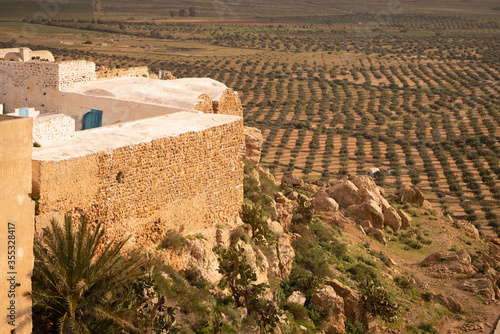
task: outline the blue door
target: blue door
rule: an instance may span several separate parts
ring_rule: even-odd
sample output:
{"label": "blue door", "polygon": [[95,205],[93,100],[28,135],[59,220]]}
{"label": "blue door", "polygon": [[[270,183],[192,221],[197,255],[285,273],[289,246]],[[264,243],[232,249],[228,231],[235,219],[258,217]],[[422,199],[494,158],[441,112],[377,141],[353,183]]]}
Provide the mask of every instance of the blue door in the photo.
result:
{"label": "blue door", "polygon": [[24,117],[28,117],[29,115],[29,109],[28,107],[24,107],[19,109],[19,116]]}
{"label": "blue door", "polygon": [[91,111],[85,114],[83,118],[83,130],[100,127],[102,126],[102,112],[101,110],[91,109]]}

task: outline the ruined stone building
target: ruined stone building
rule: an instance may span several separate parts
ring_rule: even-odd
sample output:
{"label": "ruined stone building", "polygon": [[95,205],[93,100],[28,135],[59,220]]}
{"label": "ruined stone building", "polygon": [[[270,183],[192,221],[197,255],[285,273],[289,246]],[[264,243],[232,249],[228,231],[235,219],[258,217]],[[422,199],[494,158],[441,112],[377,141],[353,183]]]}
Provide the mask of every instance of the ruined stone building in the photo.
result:
{"label": "ruined stone building", "polygon": [[[17,279],[25,286],[29,284],[29,271],[34,262],[29,242],[33,239],[33,206],[30,196],[38,200],[37,230],[51,218],[69,213],[85,215],[92,221],[105,222],[108,240],[131,237],[128,247],[148,248],[157,246],[169,229],[181,230],[185,233],[205,233],[214,230],[215,226],[233,222],[238,215],[243,199],[243,124],[241,103],[236,93],[221,83],[207,78],[164,80],[149,79],[144,67],[103,74],[97,72],[94,63],[81,60],[58,62],[30,59],[30,50],[0,50],[0,56],[19,55],[19,59],[0,61],[0,114],[0,150],[1,222],[3,227],[0,236],[8,235],[7,222],[16,222],[17,233],[24,235],[23,255],[17,254],[24,267],[23,273],[18,272]],[[10,301],[0,297],[0,309],[6,310]],[[5,244],[1,250],[3,266],[7,257]],[[15,333],[30,333],[29,325]],[[2,318],[0,334],[7,327]],[[0,285],[2,296],[9,287]],[[24,210],[25,215],[14,214],[16,210]],[[15,303],[30,303],[19,298]],[[8,239],[2,238],[0,246]]]}

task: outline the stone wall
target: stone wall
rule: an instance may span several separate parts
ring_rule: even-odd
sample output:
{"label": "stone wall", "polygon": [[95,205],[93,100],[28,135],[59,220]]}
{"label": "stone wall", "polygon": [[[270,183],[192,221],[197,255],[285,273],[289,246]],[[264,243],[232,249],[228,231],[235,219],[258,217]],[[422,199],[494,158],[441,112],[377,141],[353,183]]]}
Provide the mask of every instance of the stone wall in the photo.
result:
{"label": "stone wall", "polygon": [[140,67],[122,68],[118,69],[114,68],[99,67],[96,72],[96,79],[108,79],[126,77],[145,77],[149,78],[149,70],[147,66]]}
{"label": "stone wall", "polygon": [[67,115],[61,114],[45,114],[33,119],[33,142],[36,142],[41,145],[46,145],[61,140],[67,139],[73,137],[75,134],[75,120]]}
{"label": "stone wall", "polygon": [[59,75],[58,79],[59,83],[59,88],[68,87],[74,86],[76,84],[94,81],[96,80],[96,65],[92,62],[88,62],[84,60],[78,60],[74,61],[66,61],[59,63]]}
{"label": "stone wall", "polygon": [[168,229],[178,229],[183,226],[185,233],[200,233],[209,228],[234,220],[238,215],[243,199],[243,176],[242,159],[243,121],[239,119],[199,131],[194,131],[152,140],[148,142],[116,148],[112,150],[59,161],[33,161],[34,193],[40,196],[39,207],[41,215],[55,209],[64,212],[76,212],[84,214],[93,221],[98,220],[105,222],[109,238],[118,239],[133,234],[133,243],[145,247],[157,245],[162,239]]}
{"label": "stone wall", "polygon": [[58,88],[59,84],[59,64],[46,62],[38,62],[32,61],[24,63],[14,62],[8,62],[0,61],[0,82],[5,85],[6,83],[26,90],[30,82],[41,88]]}
{"label": "stone wall", "polygon": [[218,100],[214,100],[206,94],[199,95],[200,102],[194,106],[194,109],[206,113],[222,114],[229,115],[233,115],[243,117],[243,110],[240,99],[237,92],[230,88],[226,88]]}
{"label": "stone wall", "polygon": [[33,268],[34,204],[30,197],[31,191],[31,156],[32,144],[31,140],[32,124],[31,118],[0,115],[0,254],[0,334],[15,333],[31,333],[31,299],[24,295],[31,291],[31,273]]}

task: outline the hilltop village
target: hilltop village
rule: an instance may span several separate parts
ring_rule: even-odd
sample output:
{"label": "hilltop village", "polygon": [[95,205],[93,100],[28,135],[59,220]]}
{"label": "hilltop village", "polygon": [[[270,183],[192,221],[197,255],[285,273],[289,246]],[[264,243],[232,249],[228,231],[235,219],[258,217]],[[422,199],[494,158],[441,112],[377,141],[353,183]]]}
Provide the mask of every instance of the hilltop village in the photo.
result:
{"label": "hilltop village", "polygon": [[[167,267],[160,275],[169,289],[162,291],[157,284],[145,291],[143,304],[151,306],[148,315],[154,325],[184,333],[210,331],[214,333],[419,333],[438,324],[439,332],[495,330],[495,319],[500,309],[500,242],[483,238],[472,224],[453,219],[430,205],[418,188],[405,185],[390,195],[367,175],[347,176],[337,182],[305,182],[294,175],[284,175],[280,181],[259,163],[263,139],[259,129],[243,127],[243,110],[238,93],[211,78],[177,79],[165,70],[154,76],[145,67],[100,71],[93,62],[83,60],[55,62],[50,52],[20,48],[0,50],[0,148],[1,224],[8,227],[2,233],[17,237],[15,247],[4,237],[0,242],[3,259],[15,253],[15,261],[2,263],[1,270],[12,274],[0,284],[0,292],[10,298],[0,300],[0,308],[7,311],[0,333],[15,325],[17,334],[36,332],[38,323],[31,323],[31,299],[24,294],[30,291],[34,259],[33,240],[42,236],[52,220],[63,221],[65,216],[87,218],[91,225],[101,221],[105,228],[104,243],[128,240],[122,251],[126,256],[140,249]],[[185,301],[186,296],[203,300],[200,304]],[[235,249],[239,267],[229,261]],[[217,305],[216,319],[212,318],[211,305]],[[168,294],[182,288],[183,293]]]}

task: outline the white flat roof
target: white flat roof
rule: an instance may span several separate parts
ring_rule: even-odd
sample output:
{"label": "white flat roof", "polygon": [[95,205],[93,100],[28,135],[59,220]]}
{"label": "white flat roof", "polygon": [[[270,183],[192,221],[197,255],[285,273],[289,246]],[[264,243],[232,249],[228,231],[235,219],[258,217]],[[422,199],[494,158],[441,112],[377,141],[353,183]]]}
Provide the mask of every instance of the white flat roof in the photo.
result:
{"label": "white flat roof", "polygon": [[62,89],[63,91],[93,96],[107,97],[115,99],[161,105],[183,109],[192,109],[199,101],[200,95],[205,94],[209,96],[212,100],[219,100],[222,94],[228,88],[224,84],[209,78],[189,78],[170,80],[159,80],[140,77],[134,77],[132,78],[120,78],[95,81]]}
{"label": "white flat roof", "polygon": [[158,117],[151,118],[81,131],[76,132],[75,137],[68,139],[56,142],[37,148],[33,147],[32,160],[51,161],[58,161],[80,157],[90,154],[101,152],[109,152],[120,147],[129,146],[149,142],[155,139],[167,137],[175,137],[184,133],[202,131],[217,126],[243,119],[241,117],[228,115],[216,114],[209,114],[190,112],[179,112]]}

